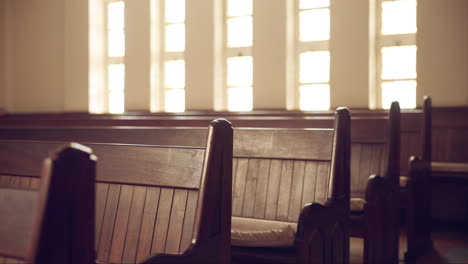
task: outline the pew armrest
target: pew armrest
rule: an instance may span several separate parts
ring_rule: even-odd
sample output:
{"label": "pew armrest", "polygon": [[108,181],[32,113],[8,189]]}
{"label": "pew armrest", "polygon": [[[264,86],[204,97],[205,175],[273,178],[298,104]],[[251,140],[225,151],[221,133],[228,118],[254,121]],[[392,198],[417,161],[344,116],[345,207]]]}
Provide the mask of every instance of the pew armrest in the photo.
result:
{"label": "pew armrest", "polygon": [[349,246],[348,213],[345,206],[339,207],[337,202],[330,206],[314,203],[315,204],[306,204],[301,211],[298,223],[298,227],[295,244],[297,252],[297,264],[322,263],[349,263]]}
{"label": "pew armrest", "polygon": [[399,207],[398,200],[399,196],[398,189],[389,179],[376,175],[369,176],[366,192],[364,211],[364,220],[365,224],[364,231],[364,263],[398,263],[399,212]]}

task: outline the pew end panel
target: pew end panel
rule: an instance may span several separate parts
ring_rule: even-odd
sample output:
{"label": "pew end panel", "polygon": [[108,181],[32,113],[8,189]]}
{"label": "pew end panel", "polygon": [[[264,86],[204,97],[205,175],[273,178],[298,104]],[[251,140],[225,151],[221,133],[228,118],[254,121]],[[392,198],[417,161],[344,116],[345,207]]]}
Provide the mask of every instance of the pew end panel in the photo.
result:
{"label": "pew end panel", "polygon": [[423,105],[423,123],[421,131],[421,150],[422,154],[420,157],[416,156],[409,157],[408,183],[406,189],[402,191],[403,197],[407,205],[406,223],[407,227],[407,234],[408,238],[407,249],[405,253],[405,260],[409,262],[413,262],[419,258],[425,252],[433,248],[431,235],[432,225],[432,181],[431,177],[432,147],[432,102],[430,97],[425,95]]}
{"label": "pew end panel", "polygon": [[[19,189],[8,189],[0,188],[0,208],[3,223],[0,229],[0,255],[8,256],[3,260],[7,263],[45,263],[49,264],[60,263],[91,263],[95,260],[94,245],[94,209],[95,163],[96,159],[89,148],[74,143],[60,147],[44,160],[41,171],[41,157],[46,157],[46,154],[38,158],[39,166],[28,173],[21,168],[15,168],[13,164],[9,167],[0,169],[3,175],[7,172],[16,175],[22,175],[26,177],[41,177],[42,183],[38,191]],[[16,152],[8,153],[2,152],[1,158],[8,154],[9,159],[21,160],[25,158]],[[21,166],[21,161],[15,164]]]}
{"label": "pew end panel", "polygon": [[407,229],[408,245],[407,252],[405,252],[405,261],[411,262],[415,261],[428,250],[433,248],[431,233],[432,227],[432,212],[432,190],[431,167],[431,163],[418,157],[412,156],[409,162],[408,192]]}
{"label": "pew end panel", "polygon": [[[351,181],[351,203],[358,205],[353,207],[350,215],[351,227],[351,236],[364,237],[364,263],[398,263],[398,243],[399,231],[398,212],[399,208],[398,204],[400,145],[400,111],[398,103],[394,102],[391,107],[388,119],[382,119],[378,129],[371,130],[361,135],[352,134]],[[387,238],[383,239],[383,231]]]}

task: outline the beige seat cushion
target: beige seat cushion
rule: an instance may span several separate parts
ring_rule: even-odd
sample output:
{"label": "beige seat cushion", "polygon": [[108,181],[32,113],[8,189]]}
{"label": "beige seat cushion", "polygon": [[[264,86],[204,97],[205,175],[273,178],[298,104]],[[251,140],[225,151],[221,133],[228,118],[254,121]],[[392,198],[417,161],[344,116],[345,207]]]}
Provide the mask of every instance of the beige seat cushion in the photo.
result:
{"label": "beige seat cushion", "polygon": [[408,184],[408,177],[406,176],[400,176],[399,179],[399,184],[401,188],[407,188]]}
{"label": "beige seat cushion", "polygon": [[364,210],[365,200],[361,198],[351,198],[350,203],[350,211],[353,212],[363,212]]}
{"label": "beige seat cushion", "polygon": [[258,247],[289,247],[294,245],[294,241],[297,228],[297,223],[275,221],[255,219],[250,218],[232,217],[231,244],[235,246]]}

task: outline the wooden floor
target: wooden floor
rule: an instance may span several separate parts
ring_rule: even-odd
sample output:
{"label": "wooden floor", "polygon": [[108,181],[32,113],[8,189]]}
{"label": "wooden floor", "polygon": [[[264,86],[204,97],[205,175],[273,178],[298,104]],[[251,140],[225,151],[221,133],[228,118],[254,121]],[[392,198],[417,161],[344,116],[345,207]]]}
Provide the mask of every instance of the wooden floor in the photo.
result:
{"label": "wooden floor", "polygon": [[[463,231],[444,228],[438,228],[433,231],[432,235],[434,244],[434,250],[428,253],[418,260],[417,264],[468,264],[468,231],[463,229]],[[361,264],[362,262],[363,246],[362,239],[355,238],[351,238],[351,264]],[[400,237],[400,263],[404,263],[403,258],[404,249],[406,248],[406,237],[403,233]]]}

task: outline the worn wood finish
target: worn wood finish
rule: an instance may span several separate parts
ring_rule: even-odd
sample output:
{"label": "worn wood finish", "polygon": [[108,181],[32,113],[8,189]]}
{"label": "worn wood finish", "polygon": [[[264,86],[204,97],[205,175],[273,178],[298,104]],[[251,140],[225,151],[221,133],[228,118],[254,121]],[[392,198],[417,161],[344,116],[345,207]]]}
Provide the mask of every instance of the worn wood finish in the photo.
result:
{"label": "worn wood finish", "polygon": [[[43,162],[42,173],[40,169],[26,176],[42,176],[42,185],[38,191],[0,188],[0,212],[2,223],[0,227],[0,253],[5,263],[45,263],[49,264],[60,263],[94,263],[94,240],[95,162],[96,158],[91,154],[91,150],[77,144],[72,144],[68,146],[63,146]],[[25,158],[13,152],[9,155],[19,160]],[[20,177],[12,176],[25,183]],[[19,187],[30,187],[25,184]]]}
{"label": "worn wood finish", "polygon": [[[97,167],[97,187],[98,193],[96,207],[96,234],[97,262],[102,263],[131,263],[143,261],[147,263],[175,263],[181,259],[194,263],[227,263],[230,255],[230,234],[232,151],[232,130],[229,123],[223,120],[212,121],[208,134],[207,148],[192,148],[110,144],[87,144],[99,151],[100,161]],[[26,144],[35,144],[29,154],[30,165],[38,164],[34,155],[45,153],[58,144],[57,142],[25,142],[1,141],[2,149],[7,149],[19,155],[26,154],[21,149]],[[14,170],[7,165],[7,173],[24,176],[25,169]],[[168,253],[163,255],[155,255],[148,259],[149,254]],[[184,254],[173,257],[173,253]]]}

